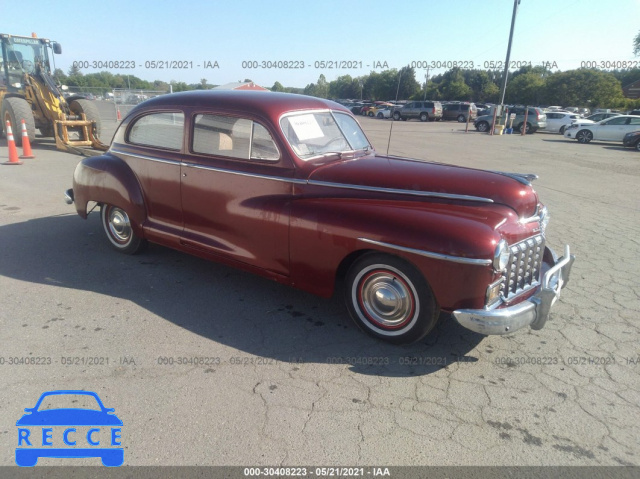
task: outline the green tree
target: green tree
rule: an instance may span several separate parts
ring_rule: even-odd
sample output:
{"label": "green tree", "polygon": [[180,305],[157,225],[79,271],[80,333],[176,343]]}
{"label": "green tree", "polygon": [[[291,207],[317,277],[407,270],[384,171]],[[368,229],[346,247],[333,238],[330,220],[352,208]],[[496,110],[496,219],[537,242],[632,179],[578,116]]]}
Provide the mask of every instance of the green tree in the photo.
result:
{"label": "green tree", "polygon": [[271,91],[276,92],[284,92],[285,90],[282,84],[280,84],[277,80],[272,87],[271,90]]}
{"label": "green tree", "polygon": [[640,55],[640,31],[635,37],[633,41],[633,54],[636,56]]}
{"label": "green tree", "polygon": [[[407,99],[411,98],[418,93],[421,89],[421,85],[417,81],[415,77],[415,69],[407,66],[401,69],[399,73],[400,73],[399,85],[398,94],[398,99]],[[393,95],[387,99],[395,99],[395,91]]]}
{"label": "green tree", "polygon": [[596,70],[583,68],[569,71],[555,73],[546,79],[545,102],[550,104],[567,105],[586,105],[607,107],[624,101],[621,83],[612,73]]}
{"label": "green tree", "polygon": [[530,71],[519,75],[512,80],[508,82],[505,99],[509,103],[515,103],[527,105],[539,105],[541,101],[546,83],[539,73]]}

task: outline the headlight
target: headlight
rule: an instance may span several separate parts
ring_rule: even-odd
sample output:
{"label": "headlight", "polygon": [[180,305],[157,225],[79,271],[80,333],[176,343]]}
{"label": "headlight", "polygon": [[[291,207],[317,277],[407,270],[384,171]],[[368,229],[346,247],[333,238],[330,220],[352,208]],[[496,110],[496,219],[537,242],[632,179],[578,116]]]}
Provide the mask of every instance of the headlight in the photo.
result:
{"label": "headlight", "polygon": [[507,242],[503,239],[501,239],[496,247],[493,262],[493,266],[496,271],[501,271],[505,269],[509,261],[510,255],[510,251]]}
{"label": "headlight", "polygon": [[548,210],[545,205],[545,207],[543,207],[540,213],[540,226],[542,234],[544,234],[550,219],[550,213],[549,215]]}

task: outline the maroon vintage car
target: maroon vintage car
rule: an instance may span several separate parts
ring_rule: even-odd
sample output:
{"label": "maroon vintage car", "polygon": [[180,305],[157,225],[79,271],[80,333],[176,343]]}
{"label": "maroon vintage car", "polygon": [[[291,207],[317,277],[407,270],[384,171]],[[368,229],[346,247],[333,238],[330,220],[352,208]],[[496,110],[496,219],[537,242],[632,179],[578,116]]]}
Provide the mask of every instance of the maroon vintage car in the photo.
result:
{"label": "maroon vintage car", "polygon": [[86,218],[89,204],[99,203],[105,234],[116,250],[133,255],[149,241],[247,270],[328,298],[338,284],[343,285],[347,307],[356,324],[372,335],[398,344],[418,340],[433,328],[441,311],[450,312],[461,325],[483,334],[505,334],[523,327],[541,328],[568,277],[574,259],[567,245],[560,259],[545,245],[545,229],[549,216],[530,183],[536,176],[478,170],[376,154],[351,112],[337,103],[305,96],[265,92],[221,92],[201,91],[167,95],[148,100],[134,108],[119,127],[107,154],[82,160],[75,171],[73,186],[65,195],[81,217]]}

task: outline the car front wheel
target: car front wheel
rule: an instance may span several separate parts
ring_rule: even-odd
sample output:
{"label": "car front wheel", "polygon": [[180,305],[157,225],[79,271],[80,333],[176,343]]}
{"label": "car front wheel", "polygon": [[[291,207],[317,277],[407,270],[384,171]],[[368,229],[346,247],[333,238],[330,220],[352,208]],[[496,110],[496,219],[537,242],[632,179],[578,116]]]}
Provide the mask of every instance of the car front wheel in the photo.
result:
{"label": "car front wheel", "polygon": [[135,254],[143,250],[146,245],[146,241],[135,233],[131,225],[130,219],[125,210],[111,205],[103,204],[101,207],[101,216],[102,224],[108,239],[113,247],[120,252],[127,254]]}
{"label": "car front wheel", "polygon": [[564,134],[566,128],[564,125],[560,127],[559,132],[561,135],[565,135]]}
{"label": "car front wheel", "polygon": [[585,144],[590,142],[593,138],[593,133],[588,130],[581,130],[576,134],[576,138],[579,143],[583,143]]}
{"label": "car front wheel", "polygon": [[396,111],[393,115],[393,119],[397,121],[399,121],[401,119],[401,115],[397,112]]}
{"label": "car front wheel", "polygon": [[637,141],[635,145],[636,150],[640,151],[640,141]]}
{"label": "car front wheel", "polygon": [[399,258],[384,254],[369,254],[361,258],[352,265],[347,275],[345,287],[345,301],[351,317],[358,326],[372,336],[393,343],[400,344],[418,341],[432,330],[438,320],[438,309],[429,285],[423,277],[413,266]]}
{"label": "car front wheel", "polygon": [[420,121],[424,122],[428,120],[429,120],[429,118],[428,114],[425,113],[421,113],[419,117]]}
{"label": "car front wheel", "polygon": [[477,131],[482,132],[487,132],[489,129],[489,125],[487,122],[483,121],[476,123],[476,127]]}
{"label": "car front wheel", "polygon": [[466,121],[466,117],[464,115],[460,115],[457,117],[457,121],[461,123]]}

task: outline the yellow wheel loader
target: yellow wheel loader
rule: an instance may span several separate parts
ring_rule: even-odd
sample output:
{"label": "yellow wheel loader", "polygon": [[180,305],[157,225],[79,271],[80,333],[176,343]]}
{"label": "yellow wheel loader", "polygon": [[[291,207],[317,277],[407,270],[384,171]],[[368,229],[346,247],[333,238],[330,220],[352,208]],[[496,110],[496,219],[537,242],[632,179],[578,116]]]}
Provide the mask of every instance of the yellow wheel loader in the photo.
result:
{"label": "yellow wheel loader", "polygon": [[[65,98],[62,92],[65,87],[57,85],[52,75],[51,66],[49,59],[49,50],[56,54],[62,53],[60,44],[47,39],[39,38],[34,34],[30,37],[0,34],[2,53],[0,60],[0,112],[2,123],[2,132],[6,135],[6,121],[10,122],[17,146],[22,144],[21,122],[24,118],[30,142],[35,139],[35,130],[39,129],[42,136],[55,137],[56,145],[59,149],[78,152],[77,147],[91,147],[104,151],[109,148],[99,140],[101,125],[98,109],[92,102],[81,96],[72,96]],[[70,139],[69,132],[77,132],[74,139]]]}

